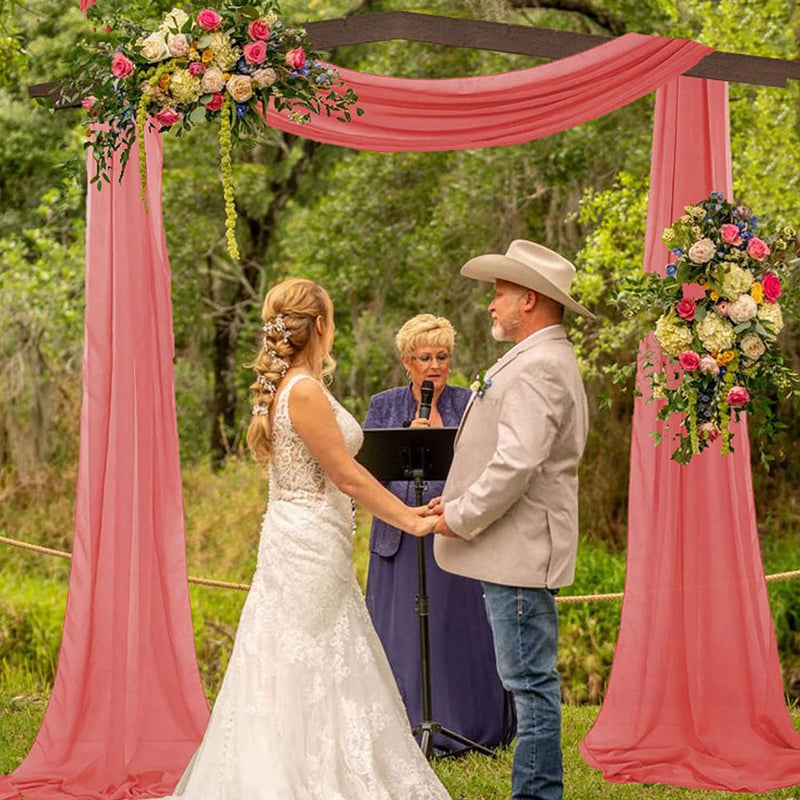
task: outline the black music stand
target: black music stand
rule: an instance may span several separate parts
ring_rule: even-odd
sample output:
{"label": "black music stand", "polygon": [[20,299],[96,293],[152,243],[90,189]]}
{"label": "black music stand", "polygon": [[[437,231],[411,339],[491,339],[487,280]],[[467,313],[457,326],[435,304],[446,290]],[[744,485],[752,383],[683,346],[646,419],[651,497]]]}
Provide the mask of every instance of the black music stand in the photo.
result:
{"label": "black music stand", "polygon": [[[416,506],[422,505],[425,480],[445,480],[452,458],[456,428],[385,428],[364,430],[364,444],[355,458],[380,482],[399,481],[414,481]],[[492,750],[444,727],[433,719],[431,689],[429,615],[430,611],[426,585],[426,559],[423,536],[417,539],[418,591],[414,608],[419,618],[422,689],[422,721],[411,728],[414,735],[421,734],[420,746],[427,759],[433,758],[433,734],[439,734],[464,745],[466,749],[474,750],[490,756],[495,756]]]}

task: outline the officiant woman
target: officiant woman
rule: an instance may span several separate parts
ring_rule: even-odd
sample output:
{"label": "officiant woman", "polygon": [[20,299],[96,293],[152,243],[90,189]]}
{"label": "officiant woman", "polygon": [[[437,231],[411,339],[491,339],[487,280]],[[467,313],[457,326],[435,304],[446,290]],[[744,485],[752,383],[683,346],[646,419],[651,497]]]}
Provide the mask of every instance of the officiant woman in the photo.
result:
{"label": "officiant woman", "polygon": [[[430,638],[431,686],[433,719],[449,729],[490,748],[510,742],[514,734],[515,721],[510,696],[504,691],[497,673],[491,633],[486,616],[480,582],[443,572],[434,562],[432,537],[425,537],[427,589],[430,600]],[[406,385],[381,392],[371,397],[364,428],[435,427],[458,427],[471,393],[467,389],[447,384],[455,340],[454,328],[446,318],[421,313],[406,322],[396,334],[396,346],[410,382]],[[370,557],[366,596],[366,603],[391,665],[412,725],[422,721],[422,701],[419,621],[414,609],[418,585],[416,539],[374,518],[370,538]],[[430,420],[419,418],[420,388],[424,380],[432,381],[434,389]],[[388,488],[402,500],[415,504],[414,482],[389,482]],[[450,752],[462,746],[444,736],[433,736],[434,748]],[[429,481],[422,502],[442,493],[443,482]]]}

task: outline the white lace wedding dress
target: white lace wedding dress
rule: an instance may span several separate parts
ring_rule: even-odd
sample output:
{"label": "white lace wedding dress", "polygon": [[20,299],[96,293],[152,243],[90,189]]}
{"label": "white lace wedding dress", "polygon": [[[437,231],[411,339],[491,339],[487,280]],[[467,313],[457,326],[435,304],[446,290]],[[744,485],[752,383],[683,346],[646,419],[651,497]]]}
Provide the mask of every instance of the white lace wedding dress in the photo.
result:
{"label": "white lace wedding dress", "polygon": [[[263,522],[255,575],[241,615],[232,656],[203,741],[172,797],[184,800],[449,800],[449,795],[437,779],[410,733],[408,720],[387,661],[369,617],[352,568],[352,501],[330,482],[292,426],[288,412],[288,396],[296,382],[309,376],[297,375],[278,396],[273,425],[268,508]],[[328,393],[337,420],[351,454],[356,454],[364,438],[357,421]]]}

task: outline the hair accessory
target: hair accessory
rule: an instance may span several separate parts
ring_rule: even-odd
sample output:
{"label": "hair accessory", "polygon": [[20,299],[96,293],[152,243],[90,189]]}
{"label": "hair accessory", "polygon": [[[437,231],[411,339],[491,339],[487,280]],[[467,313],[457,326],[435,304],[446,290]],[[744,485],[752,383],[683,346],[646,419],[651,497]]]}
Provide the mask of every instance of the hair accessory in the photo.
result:
{"label": "hair accessory", "polygon": [[264,344],[267,349],[267,336],[274,334],[282,334],[282,339],[284,343],[289,343],[290,339],[290,334],[285,324],[283,314],[277,314],[273,320],[267,320],[262,329],[264,333]]}
{"label": "hair accessory", "polygon": [[269,406],[264,404],[258,404],[253,406],[251,412],[253,416],[257,415],[268,416],[269,412]]}
{"label": "hair accessory", "polygon": [[277,389],[276,382],[269,380],[264,374],[260,374],[257,379],[258,385],[265,389],[270,395],[274,395]]}

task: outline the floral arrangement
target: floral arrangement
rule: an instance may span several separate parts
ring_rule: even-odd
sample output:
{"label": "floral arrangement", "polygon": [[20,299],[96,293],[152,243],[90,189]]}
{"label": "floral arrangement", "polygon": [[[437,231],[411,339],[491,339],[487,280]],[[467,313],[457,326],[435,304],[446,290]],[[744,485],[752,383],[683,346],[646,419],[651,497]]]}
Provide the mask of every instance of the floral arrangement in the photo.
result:
{"label": "floral arrangement", "polygon": [[676,434],[678,444],[672,458],[685,464],[720,437],[722,455],[732,451],[730,423],[744,411],[757,415],[757,432],[768,438],[782,425],[774,420],[774,398],[778,394],[790,395],[800,387],[798,376],[786,367],[775,344],[784,324],[784,311],[794,309],[789,282],[792,270],[800,263],[796,230],[788,226],[766,227],[748,207],[727,202],[721,194],[713,192],[707,200],[685,208],[684,215],[664,231],[663,240],[670,250],[671,261],[666,266],[666,276],[646,275],[625,295],[629,305],[658,314],[654,331],[661,353],[644,347],[644,374],[654,399],[663,401],[657,417],[665,421],[675,414],[683,415]]}
{"label": "floral arrangement", "polygon": [[[87,133],[98,168],[95,181],[109,180],[110,153],[120,149],[123,171],[134,139],[144,142],[145,125],[158,126],[161,131],[171,130],[180,135],[203,121],[219,121],[220,162],[225,203],[228,250],[237,259],[231,152],[236,142],[263,136],[265,125],[263,114],[271,98],[277,110],[290,109],[289,118],[303,126],[315,114],[327,113],[348,122],[357,97],[309,45],[304,29],[286,27],[280,19],[277,3],[267,0],[258,5],[230,4],[216,9],[208,7],[191,14],[177,8],[168,13],[157,27],[145,27],[117,16],[86,47],[67,86],[84,95],[89,84],[92,93],[82,101],[93,122],[106,123]],[[144,200],[146,153],[140,148],[142,195]]]}
{"label": "floral arrangement", "polygon": [[492,380],[486,377],[486,369],[483,372],[476,375],[476,379],[469,387],[471,392],[476,393],[478,398],[483,398],[486,392],[492,384]]}

